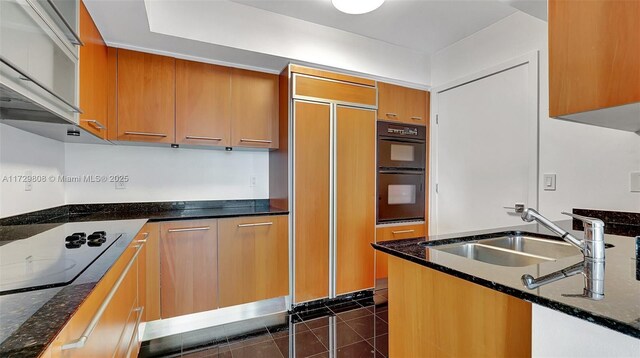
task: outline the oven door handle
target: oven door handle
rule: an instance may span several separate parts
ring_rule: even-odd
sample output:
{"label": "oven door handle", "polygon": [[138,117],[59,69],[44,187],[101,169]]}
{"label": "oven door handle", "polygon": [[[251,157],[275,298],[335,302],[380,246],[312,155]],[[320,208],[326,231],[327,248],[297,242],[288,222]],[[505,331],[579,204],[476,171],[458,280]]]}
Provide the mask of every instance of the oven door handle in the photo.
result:
{"label": "oven door handle", "polygon": [[424,169],[414,170],[409,170],[389,169],[380,169],[377,171],[381,174],[399,174],[420,175],[425,175]]}

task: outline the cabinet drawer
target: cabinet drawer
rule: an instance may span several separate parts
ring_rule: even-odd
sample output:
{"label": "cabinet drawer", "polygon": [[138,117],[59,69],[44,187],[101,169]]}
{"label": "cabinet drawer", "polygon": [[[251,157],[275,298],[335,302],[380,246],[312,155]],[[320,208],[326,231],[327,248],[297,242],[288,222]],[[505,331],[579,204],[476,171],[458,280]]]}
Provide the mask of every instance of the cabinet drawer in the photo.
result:
{"label": "cabinet drawer", "polygon": [[[111,356],[117,353],[120,348],[120,343],[126,341],[127,348],[139,321],[137,317],[140,313],[137,298],[138,273],[137,258],[142,248],[135,239],[96,287],[56,338],[49,348],[52,357],[88,357]],[[94,320],[99,313],[100,306],[108,299],[109,293],[119,280],[120,283],[103,313],[98,319],[96,324]],[[83,335],[87,336],[84,345],[63,349],[63,346],[81,338]],[[88,329],[95,323],[93,330]]]}
{"label": "cabinet drawer", "polygon": [[[426,230],[426,224],[422,223],[422,224],[391,226],[384,226],[376,228],[376,242],[380,242],[393,240],[414,238],[425,236]],[[388,274],[388,258],[387,254],[376,251],[376,279],[386,278]]]}
{"label": "cabinet drawer", "polygon": [[271,216],[244,218],[224,219],[219,220],[219,289],[220,307],[225,307],[288,295],[288,216],[280,216]]}

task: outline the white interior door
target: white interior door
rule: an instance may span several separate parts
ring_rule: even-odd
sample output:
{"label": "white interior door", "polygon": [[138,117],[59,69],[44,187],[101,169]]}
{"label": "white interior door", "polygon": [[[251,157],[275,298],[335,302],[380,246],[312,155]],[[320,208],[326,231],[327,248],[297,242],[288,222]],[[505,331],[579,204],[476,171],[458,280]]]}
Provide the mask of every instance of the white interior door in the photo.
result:
{"label": "white interior door", "polygon": [[432,234],[444,234],[502,227],[521,224],[521,219],[503,207],[523,203],[528,207],[537,207],[537,155],[538,151],[537,130],[537,65],[535,56],[529,56],[533,58],[480,74],[476,78],[456,83],[437,92],[437,105],[438,123],[436,127],[435,154],[435,183],[438,191],[434,193],[435,214],[432,218]]}

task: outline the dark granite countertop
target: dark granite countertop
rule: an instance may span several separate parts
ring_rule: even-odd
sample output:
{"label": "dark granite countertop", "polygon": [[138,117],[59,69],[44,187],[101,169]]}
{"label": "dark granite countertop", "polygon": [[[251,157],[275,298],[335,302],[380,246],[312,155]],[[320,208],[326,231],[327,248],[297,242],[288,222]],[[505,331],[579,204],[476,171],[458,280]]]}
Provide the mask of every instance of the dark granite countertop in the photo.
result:
{"label": "dark granite countertop", "polygon": [[[584,258],[578,249],[574,256],[523,267],[511,267],[489,264],[437,250],[438,245],[475,240],[481,236],[491,233],[511,231],[545,235],[554,235],[549,231],[536,223],[513,227],[478,231],[451,235],[432,236],[420,238],[388,241],[372,245],[375,249],[386,253],[504,293],[524,300],[556,310],[617,331],[636,338],[640,338],[640,256],[640,240],[633,237],[640,234],[640,226],[628,234],[632,237],[610,234],[605,234],[605,242],[615,246],[606,249],[605,279],[604,283],[605,295],[603,300],[593,300],[581,297],[567,297],[566,294],[582,294],[584,286],[584,279],[582,275],[576,275],[530,290],[524,287],[521,278],[524,273],[539,277],[581,262]],[[572,219],[556,223],[579,238],[583,238],[583,232],[572,230]],[[419,243],[429,241],[426,247]]]}
{"label": "dark granite countertop", "polygon": [[63,206],[8,218],[0,219],[0,246],[11,241],[29,237],[65,223],[72,222],[143,219],[153,222],[179,220],[238,217],[249,216],[278,215],[288,215],[288,211],[269,206],[269,200],[226,200],[224,201],[168,202],[127,203],[113,204],[75,204]]}
{"label": "dark granite countertop", "polygon": [[4,295],[0,295],[0,357],[35,357],[44,351],[104,275],[120,256],[131,241],[147,221],[160,221],[288,214],[288,211],[278,209],[268,206],[269,200],[237,200],[230,201],[174,202],[72,205],[54,208],[8,218],[0,219],[0,246],[12,243],[47,231],[67,223],[93,222],[108,232],[122,233],[122,236],[79,276],[67,286]]}
{"label": "dark granite countertop", "polygon": [[[95,223],[108,232],[117,232],[123,234],[104,253],[73,281],[65,286],[0,296],[0,357],[35,357],[41,354],[64,326],[100,280],[121,255],[146,222],[143,218],[135,220],[126,220],[106,221]],[[57,244],[59,238],[52,238]]]}

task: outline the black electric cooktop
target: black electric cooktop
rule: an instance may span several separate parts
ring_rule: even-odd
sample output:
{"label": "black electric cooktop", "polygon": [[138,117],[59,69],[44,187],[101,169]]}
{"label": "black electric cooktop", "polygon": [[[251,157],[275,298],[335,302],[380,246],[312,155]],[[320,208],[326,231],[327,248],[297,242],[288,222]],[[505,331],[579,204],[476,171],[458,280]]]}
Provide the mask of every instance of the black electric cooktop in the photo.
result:
{"label": "black electric cooktop", "polygon": [[103,222],[86,222],[66,223],[25,239],[17,240],[0,246],[0,296],[20,292],[63,286],[70,284],[119,239],[122,233],[109,232],[110,223]]}

